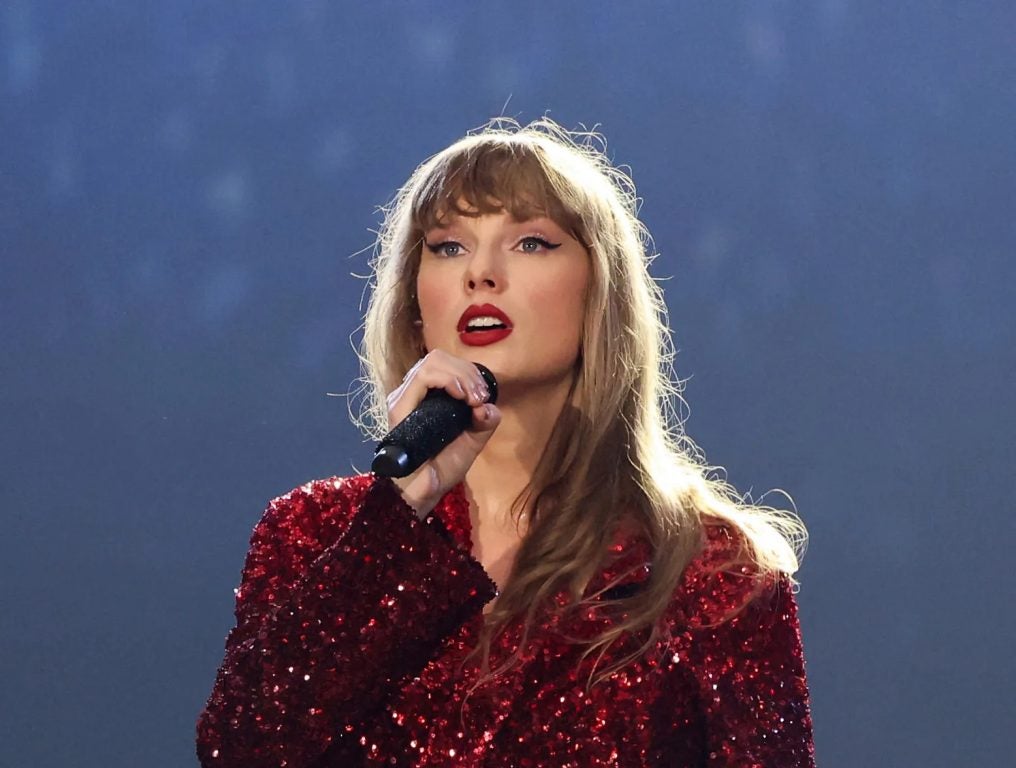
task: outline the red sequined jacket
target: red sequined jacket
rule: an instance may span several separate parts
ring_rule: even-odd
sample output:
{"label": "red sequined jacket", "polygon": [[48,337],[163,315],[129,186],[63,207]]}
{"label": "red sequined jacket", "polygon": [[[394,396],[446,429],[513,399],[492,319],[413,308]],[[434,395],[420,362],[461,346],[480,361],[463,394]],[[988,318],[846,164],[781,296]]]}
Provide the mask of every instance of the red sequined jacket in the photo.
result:
{"label": "red sequined jacket", "polygon": [[[390,481],[367,475],[314,481],[272,501],[253,534],[236,600],[236,625],[227,638],[225,657],[198,723],[197,747],[201,765],[225,768],[356,766],[668,766],[798,767],[814,765],[810,715],[796,604],[785,577],[735,618],[714,628],[708,626],[757,586],[747,575],[707,572],[728,554],[734,543],[726,526],[708,526],[704,549],[686,570],[666,617],[668,634],[658,650],[587,690],[595,654],[578,663],[581,649],[565,638],[598,635],[611,619],[596,610],[548,616],[531,635],[520,663],[505,675],[466,694],[480,672],[477,656],[463,661],[476,642],[484,604],[495,596],[495,586],[471,554],[469,510],[461,485],[449,492],[426,520],[419,520]],[[589,594],[627,572],[612,590],[636,589],[648,576],[646,544],[618,537],[601,575],[590,584]],[[518,626],[493,641],[491,668],[508,657],[519,641]],[[636,649],[640,643],[633,638],[610,647],[598,670]]]}

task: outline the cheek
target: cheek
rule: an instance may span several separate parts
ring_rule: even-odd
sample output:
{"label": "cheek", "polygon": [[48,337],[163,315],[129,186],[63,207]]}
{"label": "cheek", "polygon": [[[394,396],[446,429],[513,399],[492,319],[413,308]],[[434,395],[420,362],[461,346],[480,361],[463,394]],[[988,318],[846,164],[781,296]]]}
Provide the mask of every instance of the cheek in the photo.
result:
{"label": "cheek", "polygon": [[571,345],[580,341],[585,317],[585,303],[586,281],[573,274],[560,275],[559,280],[543,285],[533,291],[534,305],[542,310],[541,314],[546,320],[548,329],[552,329],[557,337]]}
{"label": "cheek", "polygon": [[416,299],[423,325],[418,330],[424,350],[446,349],[458,340],[456,328],[461,308],[461,276],[449,269],[441,269],[442,265],[422,264],[418,272],[416,282]]}
{"label": "cheek", "polygon": [[433,304],[436,287],[436,281],[430,276],[429,271],[421,268],[417,275],[415,289],[418,305],[420,308],[421,312],[426,312]]}
{"label": "cheek", "polygon": [[416,285],[417,302],[422,319],[428,324],[437,323],[442,309],[447,308],[451,304],[448,299],[447,280],[433,274],[428,270],[421,270],[417,278]]}

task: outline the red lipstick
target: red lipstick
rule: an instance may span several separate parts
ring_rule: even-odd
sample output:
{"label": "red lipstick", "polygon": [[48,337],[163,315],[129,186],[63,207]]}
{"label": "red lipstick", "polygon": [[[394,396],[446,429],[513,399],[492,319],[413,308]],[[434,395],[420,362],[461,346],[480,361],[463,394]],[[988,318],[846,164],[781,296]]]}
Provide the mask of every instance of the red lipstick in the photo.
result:
{"label": "red lipstick", "polygon": [[[471,346],[483,346],[497,342],[508,336],[512,332],[513,326],[509,317],[497,307],[491,304],[470,305],[463,313],[458,322],[457,329],[461,341],[465,344]],[[488,320],[474,320],[479,318],[485,318]],[[474,321],[471,328],[470,321]]]}

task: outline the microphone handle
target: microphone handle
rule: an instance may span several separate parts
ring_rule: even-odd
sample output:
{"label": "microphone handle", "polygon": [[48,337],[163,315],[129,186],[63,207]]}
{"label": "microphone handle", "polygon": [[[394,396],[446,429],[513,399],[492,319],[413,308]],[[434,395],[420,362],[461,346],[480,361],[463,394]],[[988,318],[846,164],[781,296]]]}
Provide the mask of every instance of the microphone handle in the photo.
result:
{"label": "microphone handle", "polygon": [[[472,419],[472,409],[466,402],[453,397],[442,389],[430,389],[418,406],[386,435],[377,446],[371,468],[376,475],[391,477],[404,477],[415,471],[426,461],[435,456],[448,444],[470,426]],[[476,364],[487,384],[490,395],[488,402],[497,402],[497,383],[492,373],[482,365]]]}
{"label": "microphone handle", "polygon": [[443,390],[431,389],[422,402],[378,444],[372,464],[371,470],[379,476],[404,477],[415,471],[427,460],[434,456],[466,429],[471,423],[471,407],[465,402],[452,397]]}

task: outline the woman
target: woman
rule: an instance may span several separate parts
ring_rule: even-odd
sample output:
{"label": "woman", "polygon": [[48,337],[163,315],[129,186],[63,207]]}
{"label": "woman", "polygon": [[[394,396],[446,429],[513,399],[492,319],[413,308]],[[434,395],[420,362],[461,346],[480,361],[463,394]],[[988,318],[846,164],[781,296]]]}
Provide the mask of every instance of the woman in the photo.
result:
{"label": "woman", "polygon": [[[378,245],[362,358],[369,376],[374,433],[400,421],[435,387],[472,406],[472,426],[415,474],[396,482],[370,475],[314,481],[272,501],[252,537],[222,668],[198,726],[198,753],[204,766],[346,766],[372,764],[422,766],[808,766],[814,764],[808,697],[792,578],[805,529],[791,513],[746,504],[702,462],[695,445],[672,423],[669,336],[661,294],[647,271],[650,241],[637,217],[633,184],[591,142],[544,119],[525,127],[500,119],[421,164],[387,210]],[[474,362],[494,371],[500,390],[493,406]]]}

